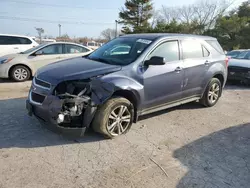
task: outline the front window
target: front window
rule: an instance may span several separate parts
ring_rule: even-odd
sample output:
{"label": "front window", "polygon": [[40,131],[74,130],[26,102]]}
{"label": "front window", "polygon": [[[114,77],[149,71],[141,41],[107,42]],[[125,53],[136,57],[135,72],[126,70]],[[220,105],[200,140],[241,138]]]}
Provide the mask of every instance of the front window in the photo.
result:
{"label": "front window", "polygon": [[126,37],[121,37],[123,38],[117,38],[105,44],[88,56],[89,59],[91,59],[111,64],[120,65],[124,65],[124,66],[129,64],[136,60],[140,55],[152,42],[152,40]]}
{"label": "front window", "polygon": [[63,53],[63,49],[62,44],[55,44],[47,46],[42,49],[41,49],[37,52],[43,55],[48,55],[61,54]]}
{"label": "front window", "polygon": [[147,60],[155,56],[162,57],[164,58],[166,62],[177,61],[180,59],[179,54],[180,54],[179,50],[179,46],[178,41],[168,41],[159,45],[147,58]]}
{"label": "front window", "polygon": [[23,52],[20,53],[22,54],[28,54],[33,52],[47,45],[48,44],[42,44],[40,45],[39,45],[35,47],[29,49]]}

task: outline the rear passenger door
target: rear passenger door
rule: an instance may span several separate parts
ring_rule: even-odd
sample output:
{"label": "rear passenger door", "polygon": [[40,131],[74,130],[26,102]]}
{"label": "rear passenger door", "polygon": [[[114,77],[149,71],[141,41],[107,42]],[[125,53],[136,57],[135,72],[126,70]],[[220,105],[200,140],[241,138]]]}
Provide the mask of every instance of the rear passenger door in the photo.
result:
{"label": "rear passenger door", "polygon": [[186,98],[198,96],[202,94],[204,78],[210,64],[210,53],[207,49],[199,40],[191,39],[186,39],[188,40],[183,40],[181,41],[183,60],[184,77],[183,84],[183,89],[182,98]]}

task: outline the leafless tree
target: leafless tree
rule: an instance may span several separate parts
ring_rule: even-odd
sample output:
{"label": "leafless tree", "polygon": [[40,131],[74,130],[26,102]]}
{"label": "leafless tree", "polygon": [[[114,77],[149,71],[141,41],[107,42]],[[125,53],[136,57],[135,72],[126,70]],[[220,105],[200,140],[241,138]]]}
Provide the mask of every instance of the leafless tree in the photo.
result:
{"label": "leafless tree", "polygon": [[[107,29],[106,29],[101,32],[101,36],[106,40],[110,40],[116,37],[116,30],[114,29],[109,28]],[[121,34],[118,30],[118,35]]]}
{"label": "leafless tree", "polygon": [[178,18],[178,9],[175,7],[168,7],[163,5],[160,11],[158,11],[159,13],[158,12],[160,20],[166,22],[166,23],[170,23],[173,20],[177,20]]}
{"label": "leafless tree", "polygon": [[213,27],[216,20],[218,18],[225,13],[235,0],[201,0],[191,5],[187,5],[177,8],[163,6],[161,10],[160,9],[161,14],[161,18],[167,23],[174,19],[179,22],[187,24],[197,23],[195,24],[199,26],[200,30],[201,34],[205,29],[209,29]]}

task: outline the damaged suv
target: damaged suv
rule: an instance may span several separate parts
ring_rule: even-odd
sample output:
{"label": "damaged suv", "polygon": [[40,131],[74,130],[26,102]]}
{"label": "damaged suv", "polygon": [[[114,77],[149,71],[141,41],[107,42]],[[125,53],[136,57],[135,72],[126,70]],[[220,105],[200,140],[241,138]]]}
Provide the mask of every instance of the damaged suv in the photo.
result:
{"label": "damaged suv", "polygon": [[227,78],[227,60],[221,47],[215,38],[203,36],[174,34],[135,34],[131,35],[126,35],[112,40],[87,56],[70,59],[50,64],[39,69],[34,77],[26,104],[29,115],[33,115],[49,128],[61,133],[72,134],[75,136],[83,136],[86,129],[91,127],[96,131],[101,133],[107,137],[112,138],[125,133],[129,130],[133,122],[137,122],[138,117],[145,114],[182,104],[198,100],[205,106],[211,107],[215,105],[220,97]]}

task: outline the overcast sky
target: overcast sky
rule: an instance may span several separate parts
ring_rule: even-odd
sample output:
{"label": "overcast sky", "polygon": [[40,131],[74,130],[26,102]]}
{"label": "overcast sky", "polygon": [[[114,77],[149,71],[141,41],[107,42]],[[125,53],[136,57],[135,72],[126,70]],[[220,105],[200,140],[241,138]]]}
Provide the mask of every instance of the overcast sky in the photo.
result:
{"label": "overcast sky", "polygon": [[[62,34],[66,33],[72,37],[86,36],[91,37],[98,37],[101,31],[107,28],[115,28],[115,21],[118,17],[119,10],[124,4],[125,0],[109,0],[107,1],[101,0],[28,0],[0,0],[0,33],[6,33],[28,35],[33,36],[37,35],[35,27],[43,27],[46,35],[58,36],[58,24],[61,23]],[[198,0],[153,0],[154,7],[159,8],[163,5],[170,6],[177,6],[194,3]],[[236,6],[247,0],[235,0],[234,6]]]}

